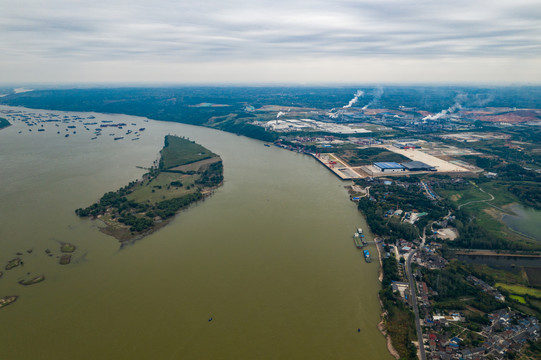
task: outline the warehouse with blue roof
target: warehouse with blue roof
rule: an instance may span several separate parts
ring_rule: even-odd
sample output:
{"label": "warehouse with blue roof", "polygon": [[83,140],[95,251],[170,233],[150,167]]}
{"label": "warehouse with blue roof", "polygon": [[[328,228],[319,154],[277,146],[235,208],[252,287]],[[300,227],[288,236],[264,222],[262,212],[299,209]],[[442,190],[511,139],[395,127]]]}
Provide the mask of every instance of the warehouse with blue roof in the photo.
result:
{"label": "warehouse with blue roof", "polygon": [[395,162],[375,162],[374,165],[376,168],[382,172],[396,172],[405,171],[405,170],[404,166]]}

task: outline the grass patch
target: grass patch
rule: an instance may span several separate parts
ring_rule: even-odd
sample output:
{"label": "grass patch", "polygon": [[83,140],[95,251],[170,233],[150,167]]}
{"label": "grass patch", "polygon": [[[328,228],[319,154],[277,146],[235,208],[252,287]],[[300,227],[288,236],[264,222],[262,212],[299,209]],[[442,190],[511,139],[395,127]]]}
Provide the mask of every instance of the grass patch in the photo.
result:
{"label": "grass patch", "polygon": [[[162,172],[157,177],[150,180],[145,180],[135,187],[132,193],[128,194],[125,198],[141,203],[156,203],[160,201],[183,196],[197,191],[197,188],[194,186],[195,182],[200,176],[199,174],[187,175],[172,173],[166,173]],[[171,183],[178,182],[182,183],[182,186],[171,185]]]}
{"label": "grass patch", "polygon": [[75,251],[76,250],[76,246],[72,244],[68,243],[62,243],[61,246],[61,252],[64,253],[71,253]]}
{"label": "grass patch", "polygon": [[217,155],[200,145],[188,139],[169,135],[165,136],[165,145],[161,152],[160,169],[165,170],[178,166],[183,165],[202,160],[217,156]]}
{"label": "grass patch", "polygon": [[526,299],[525,301],[524,297],[517,295],[510,295],[510,298],[516,301],[517,301],[522,304],[526,304]]}
{"label": "grass patch", "polygon": [[500,283],[496,283],[496,287],[498,287],[506,290],[511,293],[521,295],[527,295],[538,298],[541,298],[541,290],[527,287],[519,285],[515,285]]}
{"label": "grass patch", "polygon": [[476,218],[477,225],[486,230],[494,237],[520,243],[526,248],[536,248],[537,244],[530,239],[523,236],[509,229],[501,220],[502,210],[498,209],[510,204],[520,202],[518,198],[507,190],[508,185],[497,181],[489,181],[478,185],[486,192],[482,192],[476,187],[473,184],[466,189],[457,190],[445,189],[437,189],[438,194],[450,200],[458,206],[474,201],[478,201],[490,199],[489,193],[494,196],[494,200],[486,202],[477,202],[469,204],[461,208],[463,210]]}

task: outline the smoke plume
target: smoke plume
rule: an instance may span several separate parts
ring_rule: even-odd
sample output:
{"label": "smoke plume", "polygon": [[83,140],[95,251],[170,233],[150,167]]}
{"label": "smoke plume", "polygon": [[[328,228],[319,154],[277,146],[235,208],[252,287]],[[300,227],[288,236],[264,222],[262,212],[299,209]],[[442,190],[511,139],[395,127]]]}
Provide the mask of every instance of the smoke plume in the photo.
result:
{"label": "smoke plume", "polygon": [[357,102],[358,98],[363,96],[364,94],[364,92],[360,90],[356,90],[358,91],[354,94],[353,100],[352,98],[347,105],[343,106],[343,108],[349,108]]}
{"label": "smoke plume", "polygon": [[450,115],[459,110],[463,108],[461,103],[467,101],[468,95],[466,94],[460,94],[455,97],[455,104],[450,107],[447,109],[443,110],[438,113],[433,115],[429,115],[423,118],[423,120],[436,120],[446,116],[446,115]]}
{"label": "smoke plume", "polygon": [[382,87],[377,87],[373,92],[373,96],[372,100],[369,103],[362,107],[362,110],[364,110],[378,102],[384,92]]}

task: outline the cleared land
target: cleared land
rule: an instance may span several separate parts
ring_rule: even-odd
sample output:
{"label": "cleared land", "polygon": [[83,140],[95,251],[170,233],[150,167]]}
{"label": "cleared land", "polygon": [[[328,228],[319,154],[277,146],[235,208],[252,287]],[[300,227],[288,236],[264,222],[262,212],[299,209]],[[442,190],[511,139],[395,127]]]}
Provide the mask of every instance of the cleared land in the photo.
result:
{"label": "cleared land", "polygon": [[427,153],[416,149],[400,149],[395,147],[391,145],[384,145],[383,147],[388,150],[396,153],[408,158],[413,161],[419,161],[434,167],[436,168],[438,172],[469,172],[469,170],[467,169],[438,158]]}

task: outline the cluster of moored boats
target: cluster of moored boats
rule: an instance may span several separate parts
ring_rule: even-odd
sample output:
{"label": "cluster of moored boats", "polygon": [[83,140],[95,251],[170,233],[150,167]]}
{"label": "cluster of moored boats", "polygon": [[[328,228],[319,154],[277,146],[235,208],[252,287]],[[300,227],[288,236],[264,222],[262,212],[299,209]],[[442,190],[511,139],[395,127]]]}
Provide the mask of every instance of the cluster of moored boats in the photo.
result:
{"label": "cluster of moored boats", "polygon": [[[356,232],[354,233],[353,238],[355,245],[358,249],[360,249],[367,245],[367,243],[365,239],[365,235],[363,234],[363,230],[362,228],[358,228]],[[371,259],[370,254],[368,250],[363,250],[363,255],[365,259],[366,262],[371,262]]]}
{"label": "cluster of moored boats", "polygon": [[[54,123],[56,128],[53,128],[56,133],[62,135],[67,138],[71,135],[77,134],[77,130],[81,130],[92,131],[92,135],[91,140],[95,140],[102,135],[102,130],[108,129],[115,132],[108,134],[116,140],[121,140],[128,136],[133,140],[139,140],[142,132],[146,129],[143,127],[138,129],[136,128],[129,129],[130,125],[122,122],[115,123],[111,120],[101,120],[101,122],[96,121],[94,116],[81,117],[77,115],[62,115],[51,113],[33,113],[22,111],[8,110],[1,112],[5,115],[12,121],[20,121],[24,123],[28,126],[28,131],[32,133],[32,129],[37,129],[38,132],[45,132],[47,128],[50,130],[48,123]],[[124,129],[128,130],[124,133],[119,135],[118,131]],[[137,126],[137,123],[131,123],[131,126]]]}

